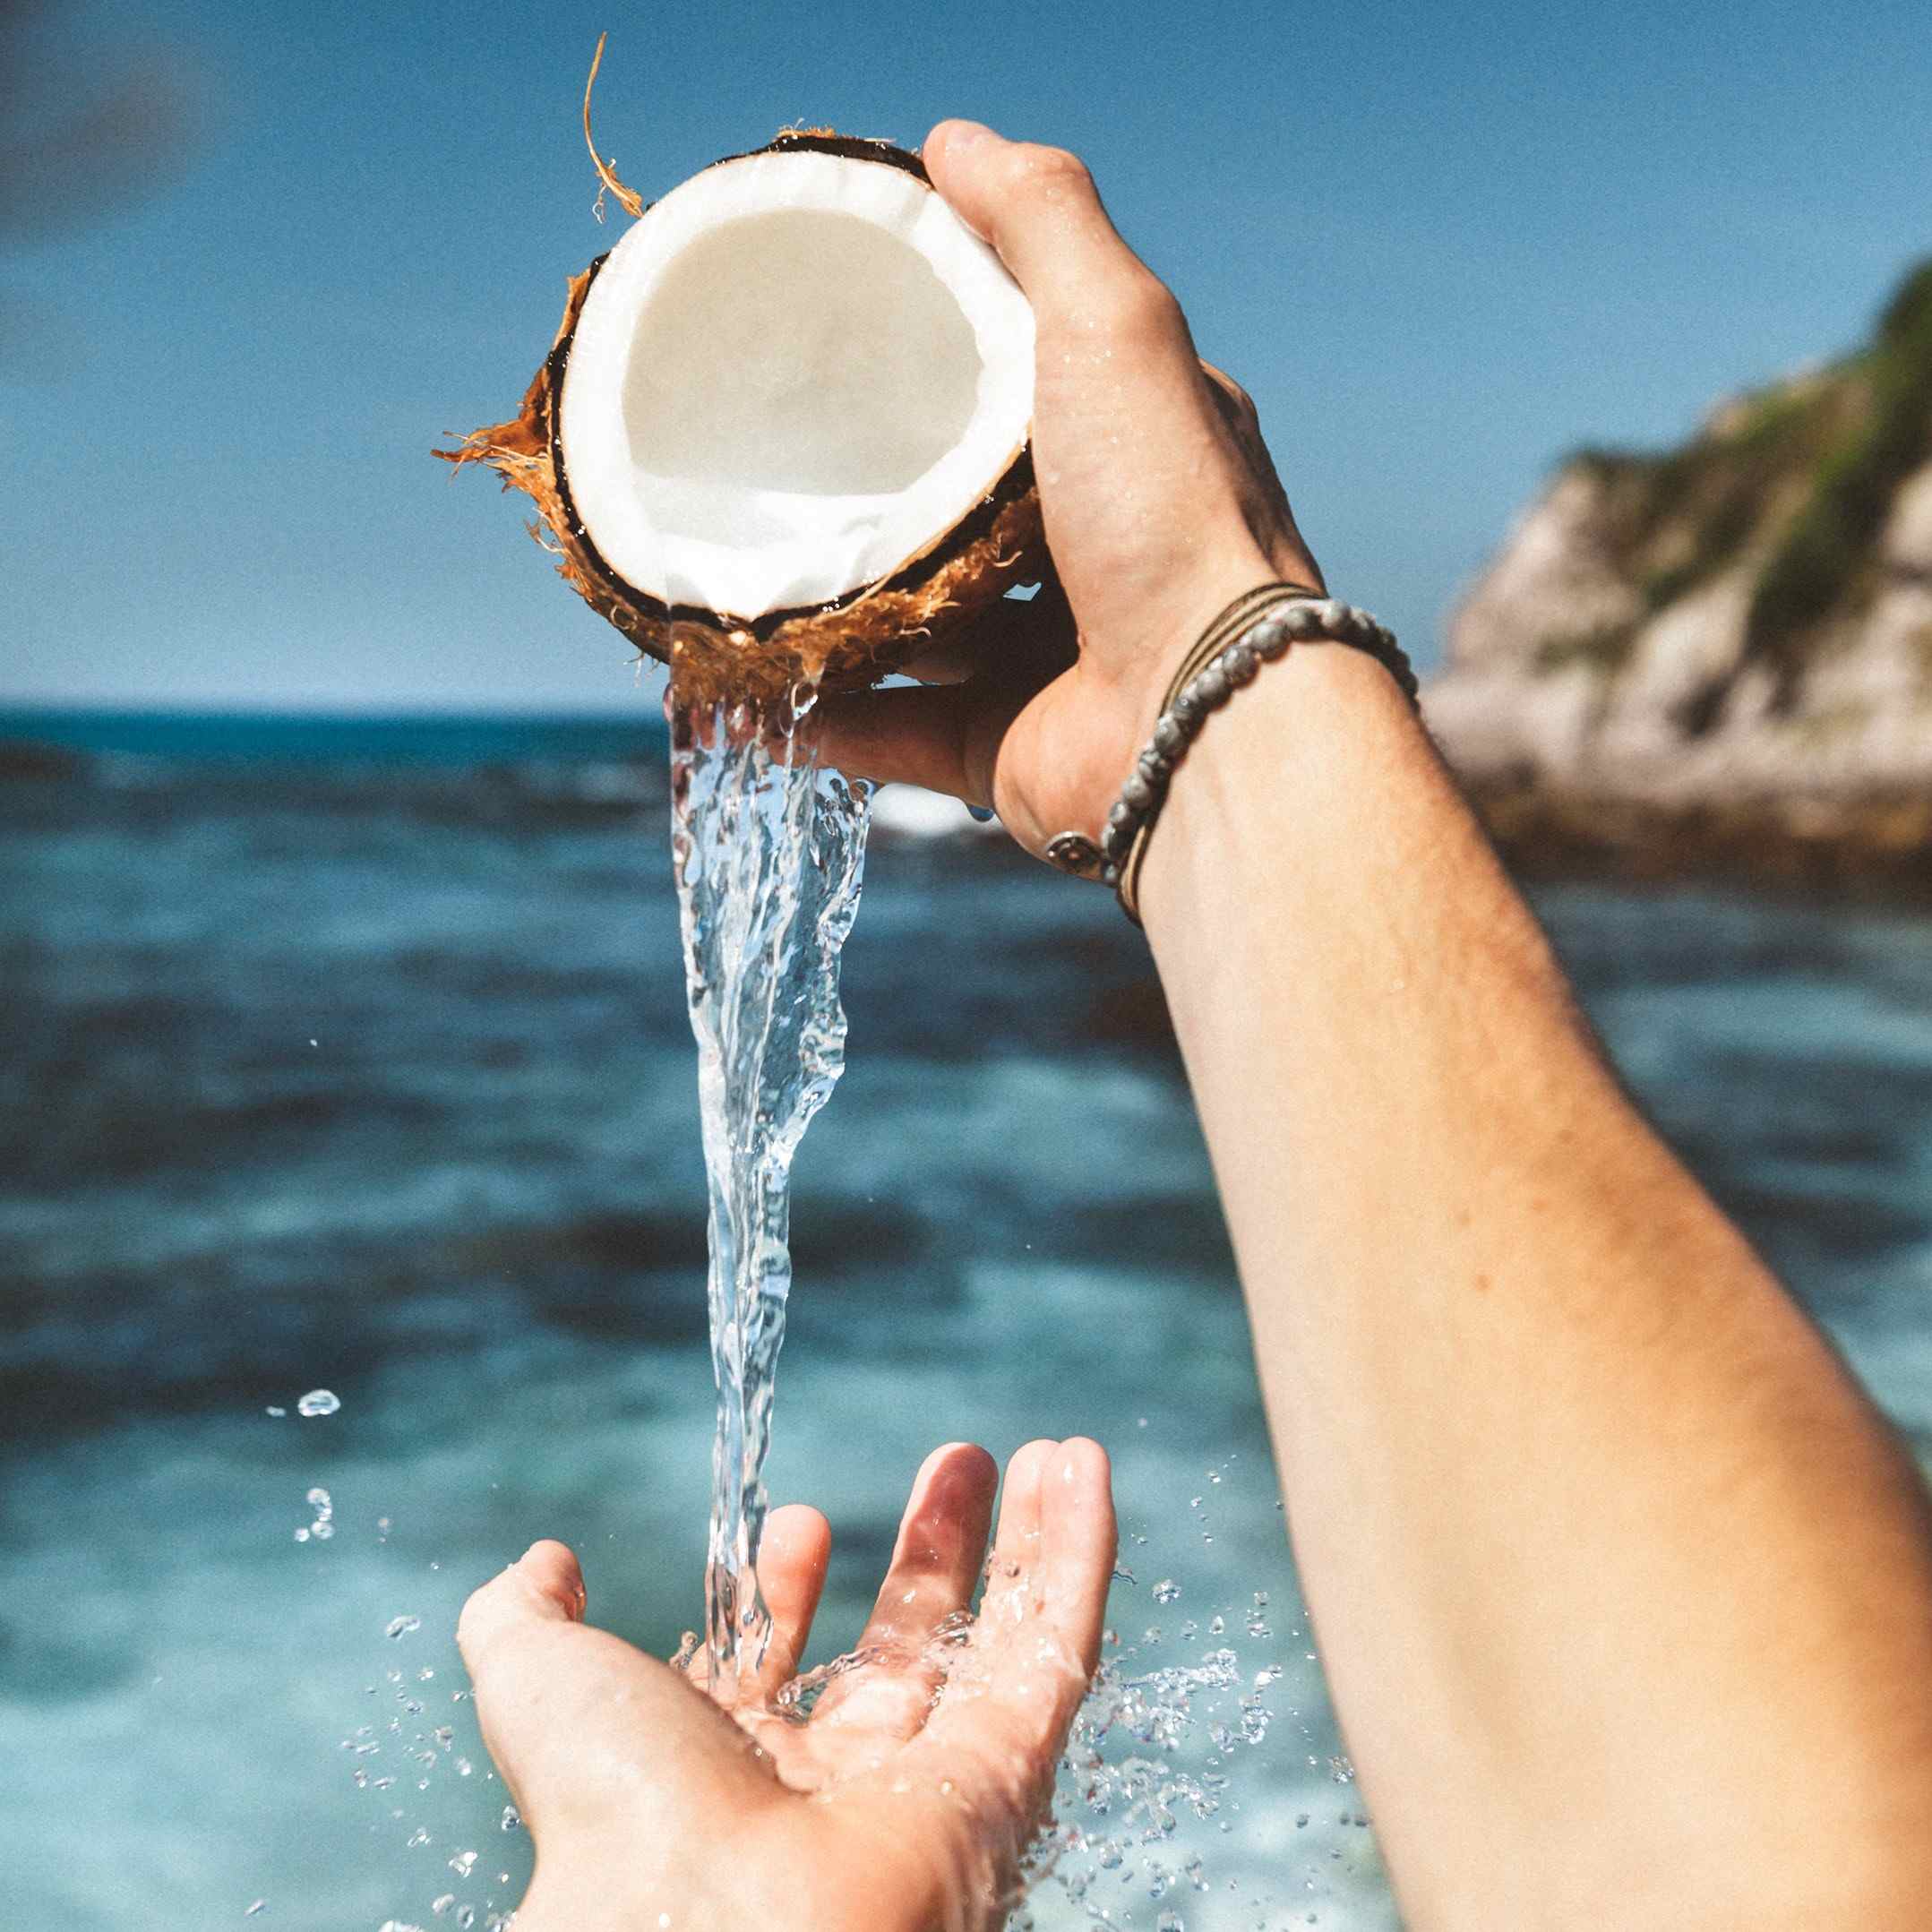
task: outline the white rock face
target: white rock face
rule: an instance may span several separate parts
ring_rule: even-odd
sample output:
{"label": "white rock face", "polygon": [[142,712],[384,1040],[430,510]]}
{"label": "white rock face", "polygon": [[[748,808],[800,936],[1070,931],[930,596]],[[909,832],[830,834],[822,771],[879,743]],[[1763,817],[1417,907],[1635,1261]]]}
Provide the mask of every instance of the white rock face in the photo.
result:
{"label": "white rock face", "polygon": [[1572,468],[1560,472],[1543,498],[1519,519],[1498,557],[1454,618],[1449,635],[1449,658],[1455,672],[1503,671],[1519,676],[1559,653],[1564,640],[1582,640],[1629,624],[1641,613],[1640,597],[1616,569],[1607,542],[1607,505],[1602,485],[1586,470]]}
{"label": "white rock face", "polygon": [[1905,575],[1932,576],[1932,464],[1928,464],[1909,478],[1897,495],[1880,543],[1880,555],[1888,571]]}
{"label": "white rock face", "polygon": [[1504,667],[1451,672],[1431,682],[1422,692],[1423,717],[1452,764],[1467,777],[1524,782],[1573,777],[1581,765],[1600,708],[1601,680],[1583,665],[1549,674],[1524,674]]}
{"label": "white rock face", "polygon": [[1647,795],[1670,796],[1695,785],[1700,744],[1723,722],[1722,715],[1700,723],[1697,708],[1730,683],[1742,657],[1752,584],[1751,570],[1739,567],[1667,606],[1640,629],[1627,661],[1615,676],[1602,681],[1598,726],[1581,751],[1578,774],[1598,789],[1618,790],[1617,775],[1628,772]]}
{"label": "white rock face", "polygon": [[[1607,546],[1605,489],[1586,468],[1567,469],[1522,520],[1451,624],[1447,669],[1424,691],[1425,713],[1451,761],[1474,782],[1529,781],[1596,796],[1678,805],[1764,797],[1850,800],[1878,794],[1932,790],[1932,464],[1900,488],[1874,556],[1878,582],[1813,637],[1798,689],[1780,706],[1772,673],[1742,664],[1747,615],[1762,554],[1751,554],[1644,620],[1640,590],[1619,574]],[[1588,640],[1631,631],[1629,642],[1592,651]]]}

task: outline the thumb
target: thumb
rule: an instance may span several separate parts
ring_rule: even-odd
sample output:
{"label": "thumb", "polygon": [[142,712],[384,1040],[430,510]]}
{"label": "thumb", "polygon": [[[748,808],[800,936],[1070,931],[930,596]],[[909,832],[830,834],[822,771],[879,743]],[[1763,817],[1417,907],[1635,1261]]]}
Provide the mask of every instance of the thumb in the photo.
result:
{"label": "thumb", "polygon": [[949,120],[937,125],[924,143],[923,159],[934,187],[968,226],[992,244],[1044,321],[1078,312],[1090,313],[1129,294],[1144,291],[1152,301],[1166,292],[1114,229],[1085,164],[1063,149],[1008,141],[990,128],[971,121]]}
{"label": "thumb", "polygon": [[506,1786],[534,1833],[546,1828],[554,1800],[570,1783],[557,1761],[560,1739],[571,1735],[572,1726],[557,1721],[559,1647],[568,1653],[588,1634],[577,1628],[586,1607],[579,1562],[567,1546],[550,1541],[536,1542],[522,1558],[471,1593],[459,1617],[457,1634],[482,1734]]}
{"label": "thumb", "polygon": [[491,1659],[502,1653],[505,1638],[543,1625],[581,1622],[588,1601],[580,1569],[575,1555],[561,1541],[541,1541],[532,1546],[524,1556],[473,1593],[465,1604],[457,1627],[458,1643],[467,1669],[480,1692],[491,1670]]}

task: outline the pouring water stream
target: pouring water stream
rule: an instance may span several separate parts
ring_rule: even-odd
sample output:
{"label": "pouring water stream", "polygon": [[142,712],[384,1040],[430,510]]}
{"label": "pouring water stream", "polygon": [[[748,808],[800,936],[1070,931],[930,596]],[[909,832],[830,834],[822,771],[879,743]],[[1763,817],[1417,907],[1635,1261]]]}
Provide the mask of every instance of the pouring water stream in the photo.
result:
{"label": "pouring water stream", "polygon": [[756,1670],[770,1632],[754,1568],[768,1501],[762,1481],[777,1360],[782,1344],[790,1284],[789,1181],[792,1160],[805,1129],[844,1069],[846,1020],[838,992],[838,958],[859,901],[871,794],[869,786],[818,766],[794,734],[812,695],[800,691],[778,729],[748,707],[672,705],[673,840],[691,1022],[698,1045],[700,1107],[708,1193],[710,1331],[718,1402],[708,1560],[706,1636],[711,1684],[729,1700],[743,1670]]}

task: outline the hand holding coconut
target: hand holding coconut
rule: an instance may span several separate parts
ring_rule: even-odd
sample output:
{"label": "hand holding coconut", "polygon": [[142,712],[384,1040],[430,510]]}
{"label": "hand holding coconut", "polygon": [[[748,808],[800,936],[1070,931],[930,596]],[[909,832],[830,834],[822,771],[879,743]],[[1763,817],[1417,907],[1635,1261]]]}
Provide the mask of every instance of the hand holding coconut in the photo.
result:
{"label": "hand holding coconut", "polygon": [[[921,157],[887,144],[807,131],[715,164],[648,207],[597,165],[635,222],[610,253],[573,279],[559,336],[515,416],[438,453],[459,464],[485,462],[535,503],[564,579],[641,650],[668,661],[680,703],[748,699],[784,726],[797,689],[853,692],[906,664],[930,680],[980,674],[957,692],[891,693],[827,706],[814,724],[823,756],[878,779],[911,779],[992,806],[1036,854],[1060,830],[1095,831],[1155,717],[1169,672],[1213,613],[1260,581],[1319,584],[1242,391],[1198,362],[1179,305],[1114,232],[1083,166],[1060,150],[1010,142],[973,123],[937,128]],[[1046,573],[1047,586],[1029,605],[1000,595]]]}
{"label": "hand holding coconut", "polygon": [[907,780],[995,808],[1018,841],[1037,854],[1062,830],[1096,831],[1150,730],[1172,671],[1206,623],[1236,595],[1274,578],[1319,588],[1321,581],[1259,435],[1252,403],[1235,384],[1199,364],[1180,305],[1113,230],[1086,167],[1064,150],[1009,142],[977,124],[951,120],[934,130],[923,152],[933,185],[964,220],[993,245],[1033,305],[1036,348],[1032,451],[1047,544],[1057,577],[1034,603],[997,602],[941,660],[915,660],[914,669],[949,674],[961,662],[979,671],[963,685],[854,694],[826,703],[818,737],[826,759],[881,780]]}

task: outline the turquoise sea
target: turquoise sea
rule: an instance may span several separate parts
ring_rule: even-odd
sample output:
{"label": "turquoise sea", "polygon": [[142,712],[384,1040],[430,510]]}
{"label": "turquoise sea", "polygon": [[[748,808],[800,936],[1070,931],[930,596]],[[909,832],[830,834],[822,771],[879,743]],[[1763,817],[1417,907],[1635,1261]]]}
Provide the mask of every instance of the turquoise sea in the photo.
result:
{"label": "turquoise sea", "polygon": [[[702,1171],[669,868],[662,726],[643,699],[632,718],[273,718],[0,712],[0,1849],[8,1926],[90,1932],[484,1927],[514,1903],[529,1850],[477,1743],[450,1634],[463,1593],[540,1533],[565,1536],[586,1558],[594,1616],[661,1652],[698,1618],[712,1402],[704,1328]],[[913,1466],[938,1440],[1091,1432],[1116,1452],[1126,1540],[1112,1614],[1126,1671],[1231,1651],[1239,1690],[1281,1665],[1245,1730],[1202,1708],[1175,1754],[1228,1778],[1220,1802],[1109,1865],[1075,1860],[1039,1894],[1040,1925],[1387,1928],[1393,1910],[1299,1614],[1241,1311],[1206,1163],[1138,940],[1105,897],[1061,883],[946,804],[886,793],[846,973],[850,1068],[799,1156],[792,1332],[779,1375],[772,1490],[826,1506],[838,1538],[819,1655],[854,1636]],[[1923,1453],[1932,1453],[1932,919],[1789,900],[1567,887],[1539,898],[1600,1028],[1652,1114],[1791,1280]],[[305,1418],[298,1398],[321,1388],[340,1407]]]}

